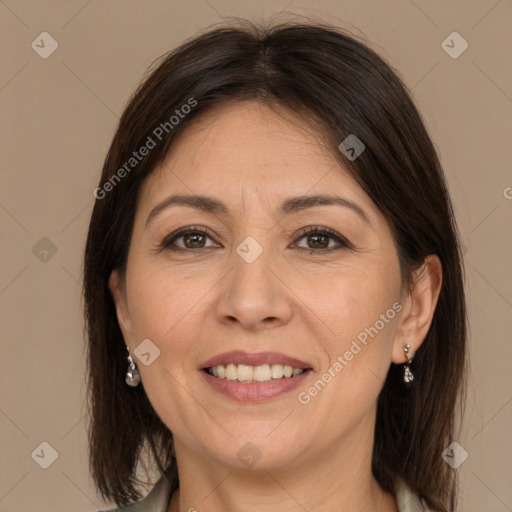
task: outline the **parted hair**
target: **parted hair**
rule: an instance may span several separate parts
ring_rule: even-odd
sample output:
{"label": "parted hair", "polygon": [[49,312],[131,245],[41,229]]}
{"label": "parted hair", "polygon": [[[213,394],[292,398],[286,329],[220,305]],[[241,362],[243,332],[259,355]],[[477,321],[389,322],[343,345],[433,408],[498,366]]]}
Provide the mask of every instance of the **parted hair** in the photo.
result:
{"label": "parted hair", "polygon": [[[248,100],[286,107],[320,136],[322,141],[371,198],[389,222],[398,253],[403,286],[412,287],[412,276],[429,254],[437,254],[442,264],[443,280],[432,324],[411,366],[416,379],[409,390],[401,384],[401,365],[391,365],[378,399],[372,462],[372,473],[383,489],[394,494],[399,477],[436,512],[453,512],[456,506],[457,474],[441,457],[443,450],[454,440],[463,403],[467,329],[463,263],[456,221],[439,157],[406,87],[398,75],[366,42],[336,27],[316,22],[254,24],[245,20],[232,20],[227,25],[213,27],[190,39],[155,62],[125,108],[104,163],[89,227],[84,259],[84,301],[88,349],[89,448],[91,472],[100,495],[122,507],[141,498],[140,466],[168,475],[175,490],[179,485],[172,433],[153,410],[142,385],[132,389],[125,384],[127,352],[107,283],[113,270],[124,272],[141,183],[172,149],[172,141],[203,111],[218,105]],[[338,147],[352,133],[365,144],[365,150],[352,162]],[[156,144],[136,165],[126,166],[135,151],[146,144],[150,137]],[[168,122],[178,109],[182,113],[177,124]]]}

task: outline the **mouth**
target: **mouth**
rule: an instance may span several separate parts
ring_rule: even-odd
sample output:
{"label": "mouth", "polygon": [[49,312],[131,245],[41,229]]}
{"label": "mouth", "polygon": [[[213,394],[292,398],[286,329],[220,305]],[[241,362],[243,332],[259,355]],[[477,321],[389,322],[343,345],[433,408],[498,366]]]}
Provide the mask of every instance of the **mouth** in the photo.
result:
{"label": "mouth", "polygon": [[298,386],[312,370],[311,365],[303,361],[282,354],[271,352],[252,354],[235,351],[217,356],[203,363],[199,369],[203,372],[206,380],[214,389],[235,400],[248,402],[253,401],[257,402],[275,397]]}
{"label": "mouth", "polygon": [[219,365],[207,368],[204,371],[217,378],[246,383],[255,383],[268,382],[276,380],[293,378],[307,371],[309,369],[295,368],[289,365],[275,364],[265,364],[256,366],[252,366],[243,364],[228,363],[227,365]]}

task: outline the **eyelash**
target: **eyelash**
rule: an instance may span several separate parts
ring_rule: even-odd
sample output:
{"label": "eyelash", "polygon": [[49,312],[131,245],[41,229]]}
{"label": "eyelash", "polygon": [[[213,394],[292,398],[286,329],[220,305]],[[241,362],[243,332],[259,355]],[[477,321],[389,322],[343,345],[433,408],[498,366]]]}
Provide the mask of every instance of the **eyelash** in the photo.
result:
{"label": "eyelash", "polygon": [[[299,231],[297,237],[297,241],[311,234],[325,235],[333,239],[340,244],[338,247],[323,249],[313,249],[302,247],[296,247],[301,251],[308,251],[312,254],[324,253],[338,251],[342,249],[352,248],[352,245],[343,237],[334,231],[328,228],[320,226],[310,226]],[[178,239],[189,234],[197,234],[214,239],[208,231],[203,228],[193,226],[189,226],[178,230],[172,233],[165,238],[160,245],[159,252],[166,250],[177,252],[197,252],[203,249],[212,248],[210,247],[191,249],[180,247],[173,247],[172,244]]]}

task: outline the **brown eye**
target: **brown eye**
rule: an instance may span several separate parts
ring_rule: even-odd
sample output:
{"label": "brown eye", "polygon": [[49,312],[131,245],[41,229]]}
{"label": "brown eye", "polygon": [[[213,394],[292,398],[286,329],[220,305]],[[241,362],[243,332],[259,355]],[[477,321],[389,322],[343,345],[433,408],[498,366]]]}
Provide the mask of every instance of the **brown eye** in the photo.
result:
{"label": "brown eye", "polygon": [[314,246],[310,248],[315,248],[324,249],[328,247],[329,243],[329,238],[331,238],[327,235],[321,234],[311,234],[307,236],[308,245],[309,244]]}
{"label": "brown eye", "polygon": [[[312,228],[308,228],[301,233],[299,240],[306,239],[307,247],[296,246],[300,249],[322,252],[327,252],[350,247],[348,241],[335,232],[327,228],[314,227]],[[331,241],[335,242],[334,246],[330,245]]]}
{"label": "brown eye", "polygon": [[164,240],[161,244],[161,249],[174,250],[188,250],[186,249],[195,250],[218,246],[215,244],[206,245],[208,239],[213,239],[205,230],[196,228],[189,228],[191,227],[178,230],[167,237]]}
{"label": "brown eye", "polygon": [[205,240],[205,235],[198,233],[192,233],[190,234],[182,235],[182,237],[181,237],[184,241],[184,243],[185,247],[190,248],[201,248],[204,246]]}
{"label": "brown eye", "polygon": [[[190,251],[199,250],[218,246],[215,242],[207,245],[208,239],[213,241],[212,236],[206,231],[202,229],[191,227],[187,227],[179,230],[166,237],[161,244],[161,250],[182,251]],[[337,233],[327,228],[314,227],[312,228],[306,228],[299,236],[298,240],[306,239],[306,246],[295,246],[300,250],[308,250],[312,253],[316,252],[323,253],[351,247],[350,243]]]}

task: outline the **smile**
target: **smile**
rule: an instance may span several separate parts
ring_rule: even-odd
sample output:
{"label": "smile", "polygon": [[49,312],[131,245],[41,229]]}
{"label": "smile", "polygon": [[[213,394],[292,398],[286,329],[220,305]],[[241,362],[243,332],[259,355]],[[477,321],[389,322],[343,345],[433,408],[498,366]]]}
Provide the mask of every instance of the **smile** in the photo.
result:
{"label": "smile", "polygon": [[277,397],[297,387],[312,371],[310,364],[292,357],[273,352],[265,352],[252,354],[239,351],[234,351],[227,353],[221,354],[210,359],[201,365],[200,370],[206,381],[213,390],[233,400],[241,402],[260,402]]}
{"label": "smile", "polygon": [[226,366],[222,365],[211,367],[206,370],[209,374],[219,378],[234,381],[250,383],[259,382],[267,382],[280,379],[294,377],[303,373],[304,369],[298,368],[293,368],[292,366],[277,364],[265,364],[257,366],[249,366],[251,365],[229,363]]}

